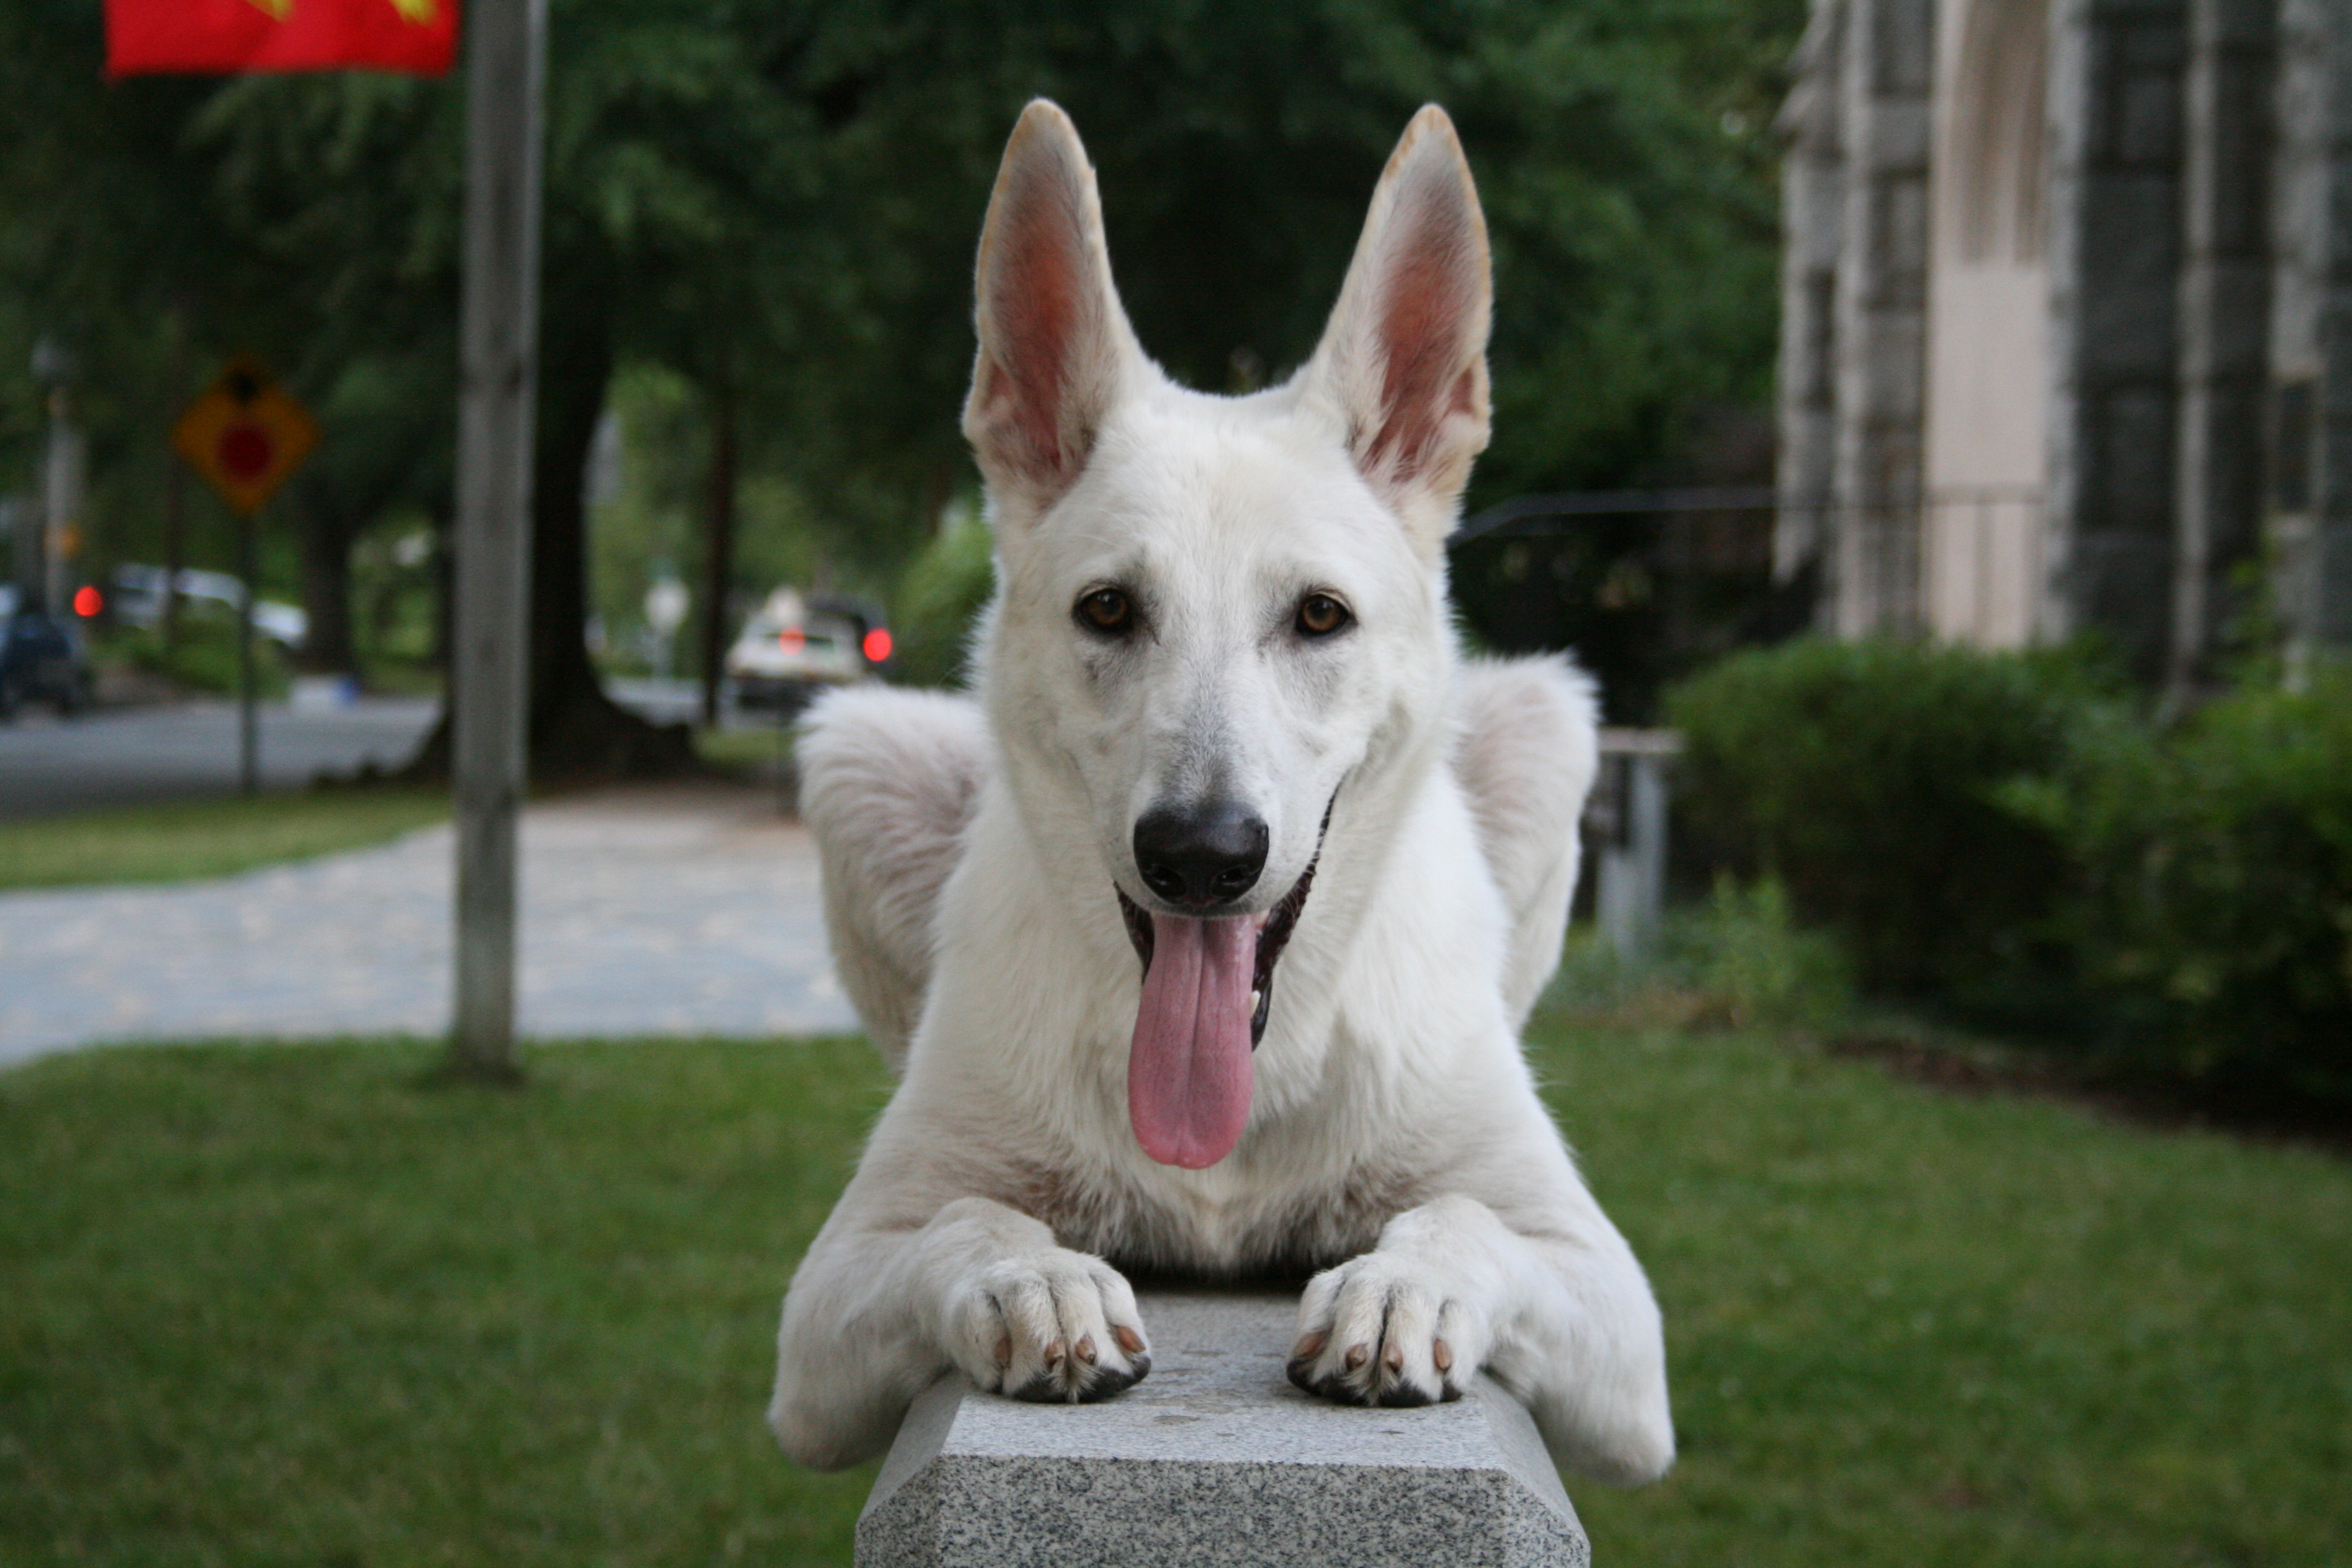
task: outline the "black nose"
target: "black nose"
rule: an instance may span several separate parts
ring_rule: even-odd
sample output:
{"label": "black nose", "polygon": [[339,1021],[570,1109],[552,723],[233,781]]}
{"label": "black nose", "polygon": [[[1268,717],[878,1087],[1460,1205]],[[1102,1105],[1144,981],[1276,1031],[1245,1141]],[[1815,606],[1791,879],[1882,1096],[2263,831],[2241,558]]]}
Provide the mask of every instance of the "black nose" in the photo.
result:
{"label": "black nose", "polygon": [[1226,903],[1247,893],[1259,878],[1267,854],[1269,836],[1265,822],[1245,807],[1227,801],[1189,809],[1154,808],[1136,823],[1132,843],[1139,873],[1151,891],[1172,903],[1200,907]]}

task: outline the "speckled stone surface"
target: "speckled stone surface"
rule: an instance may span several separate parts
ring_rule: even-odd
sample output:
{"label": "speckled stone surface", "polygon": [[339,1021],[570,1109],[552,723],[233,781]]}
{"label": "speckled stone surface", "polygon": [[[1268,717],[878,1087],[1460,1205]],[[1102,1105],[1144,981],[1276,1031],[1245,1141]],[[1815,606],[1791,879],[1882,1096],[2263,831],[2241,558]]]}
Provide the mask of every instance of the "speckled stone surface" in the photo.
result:
{"label": "speckled stone surface", "polygon": [[1155,1366],[1144,1383],[1102,1405],[1034,1405],[974,1391],[954,1373],[935,1384],[911,1408],[858,1522],[856,1568],[1585,1568],[1590,1547],[1527,1412],[1483,1376],[1473,1395],[1450,1405],[1395,1410],[1341,1407],[1304,1394],[1286,1381],[1284,1361],[1295,1324],[1296,1299],[1286,1295],[1160,1290],[1139,1299]]}

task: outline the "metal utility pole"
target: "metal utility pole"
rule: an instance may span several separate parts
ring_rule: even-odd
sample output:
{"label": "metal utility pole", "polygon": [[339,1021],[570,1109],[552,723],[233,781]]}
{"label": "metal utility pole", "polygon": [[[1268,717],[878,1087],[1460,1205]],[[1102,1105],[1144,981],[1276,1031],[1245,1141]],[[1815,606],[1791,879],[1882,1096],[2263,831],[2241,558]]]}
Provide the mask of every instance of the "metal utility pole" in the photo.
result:
{"label": "metal utility pole", "polygon": [[546,0],[473,0],[467,23],[467,141],[457,519],[457,624],[451,662],[457,860],[454,1023],[446,1068],[454,1075],[509,1080],[520,1075],[515,1040],[518,816],[525,783],[531,472],[537,351]]}

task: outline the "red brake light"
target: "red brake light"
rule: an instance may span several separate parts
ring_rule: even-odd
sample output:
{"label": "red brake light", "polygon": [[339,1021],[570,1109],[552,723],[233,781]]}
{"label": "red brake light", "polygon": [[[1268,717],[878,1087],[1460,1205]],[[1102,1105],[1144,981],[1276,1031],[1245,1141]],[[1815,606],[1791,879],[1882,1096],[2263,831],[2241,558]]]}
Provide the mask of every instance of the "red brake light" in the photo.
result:
{"label": "red brake light", "polygon": [[889,659],[894,644],[890,633],[883,627],[875,627],[866,633],[862,644],[863,652],[867,661],[877,664]]}
{"label": "red brake light", "polygon": [[103,599],[99,590],[92,585],[83,585],[73,595],[72,605],[76,614],[85,618],[94,617],[100,614],[103,606]]}
{"label": "red brake light", "polygon": [[779,634],[779,646],[785,653],[798,653],[803,650],[805,641],[805,634],[803,628],[794,626],[785,628]]}

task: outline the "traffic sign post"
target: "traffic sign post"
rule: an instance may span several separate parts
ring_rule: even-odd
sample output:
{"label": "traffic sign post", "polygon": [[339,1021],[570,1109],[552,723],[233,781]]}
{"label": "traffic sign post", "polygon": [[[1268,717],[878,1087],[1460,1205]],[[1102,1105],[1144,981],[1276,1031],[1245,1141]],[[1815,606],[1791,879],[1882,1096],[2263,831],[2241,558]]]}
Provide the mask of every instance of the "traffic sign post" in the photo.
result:
{"label": "traffic sign post", "polygon": [[[257,673],[253,644],[253,606],[257,589],[257,554],[254,517],[316,447],[320,432],[305,407],[278,385],[258,359],[241,354],[183,413],[171,433],[174,450],[208,482],[238,518],[238,634],[240,781],[243,793],[253,795],[259,787]],[[178,584],[166,582],[166,605]]]}

